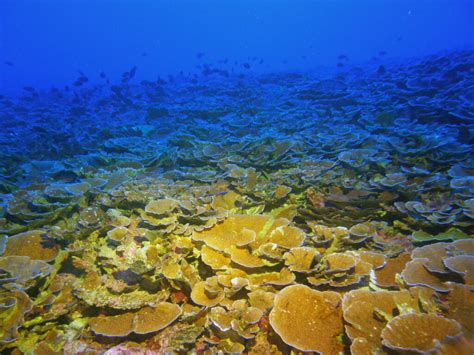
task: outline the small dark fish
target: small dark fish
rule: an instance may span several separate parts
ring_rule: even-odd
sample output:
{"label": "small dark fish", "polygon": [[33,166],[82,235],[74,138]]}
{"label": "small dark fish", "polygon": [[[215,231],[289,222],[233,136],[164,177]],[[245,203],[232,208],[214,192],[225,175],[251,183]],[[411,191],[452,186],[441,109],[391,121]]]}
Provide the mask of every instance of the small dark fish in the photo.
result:
{"label": "small dark fish", "polygon": [[380,56],[384,56],[388,53],[385,51],[379,51],[378,54]]}
{"label": "small dark fish", "polygon": [[130,79],[134,77],[135,76],[137,67],[135,66],[130,70],[129,75],[129,77]]}
{"label": "small dark fish", "polygon": [[135,66],[129,71],[127,71],[122,74],[122,83],[126,83],[134,77],[136,72],[137,67]]}
{"label": "small dark fish", "polygon": [[344,54],[342,54],[338,56],[338,60],[348,60],[348,56]]}
{"label": "small dark fish", "polygon": [[144,57],[148,56],[148,53],[147,52],[143,52],[142,55]]}
{"label": "small dark fish", "polygon": [[249,68],[251,67],[249,63],[243,63],[242,66],[247,69],[251,69]]}
{"label": "small dark fish", "polygon": [[9,66],[12,67],[14,66],[14,63],[10,61],[5,61],[4,64]]}
{"label": "small dark fish", "polygon": [[24,90],[31,93],[35,92],[35,89],[33,87],[29,86],[25,86],[24,88],[23,86],[23,90]]}
{"label": "small dark fish", "polygon": [[339,68],[344,67],[344,64],[340,62],[339,62],[335,65]]}
{"label": "small dark fish", "polygon": [[206,54],[202,52],[198,52],[196,55],[197,58],[200,59]]}
{"label": "small dark fish", "polygon": [[380,75],[382,75],[386,73],[386,69],[384,65],[380,65],[377,70],[377,74]]}
{"label": "small dark fish", "polygon": [[99,75],[101,77],[99,78],[105,79],[106,77],[106,75],[102,70]]}
{"label": "small dark fish", "polygon": [[78,71],[80,75],[80,77],[72,84],[77,87],[81,86],[85,83],[89,81],[88,77],[87,77],[80,71]]}
{"label": "small dark fish", "polygon": [[33,125],[32,130],[39,133],[48,133],[48,131],[43,127],[38,126],[34,126]]}

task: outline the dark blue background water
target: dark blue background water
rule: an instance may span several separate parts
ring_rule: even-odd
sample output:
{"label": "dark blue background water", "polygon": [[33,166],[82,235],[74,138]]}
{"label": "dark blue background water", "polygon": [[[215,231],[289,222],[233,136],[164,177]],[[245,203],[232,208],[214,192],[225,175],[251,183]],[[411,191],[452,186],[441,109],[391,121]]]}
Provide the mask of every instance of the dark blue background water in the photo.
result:
{"label": "dark blue background water", "polygon": [[[188,1],[176,0],[138,1],[118,1],[2,0],[0,6],[0,90],[4,93],[29,85],[40,87],[70,83],[77,77],[77,70],[81,70],[93,80],[97,80],[99,71],[103,70],[112,78],[118,78],[121,73],[134,65],[138,66],[137,78],[153,78],[182,70],[193,71],[196,65],[203,62],[214,63],[223,58],[230,59],[229,70],[235,59],[242,63],[255,56],[264,59],[264,63],[251,66],[256,71],[310,69],[320,65],[335,66],[339,54],[346,54],[352,62],[367,62],[380,51],[386,51],[389,58],[428,54],[447,49],[474,48],[472,21],[474,17],[474,2],[470,0],[377,0],[348,1],[292,0]],[[196,56],[197,52],[206,53],[200,61]],[[6,65],[5,61],[12,62],[14,66]]]}

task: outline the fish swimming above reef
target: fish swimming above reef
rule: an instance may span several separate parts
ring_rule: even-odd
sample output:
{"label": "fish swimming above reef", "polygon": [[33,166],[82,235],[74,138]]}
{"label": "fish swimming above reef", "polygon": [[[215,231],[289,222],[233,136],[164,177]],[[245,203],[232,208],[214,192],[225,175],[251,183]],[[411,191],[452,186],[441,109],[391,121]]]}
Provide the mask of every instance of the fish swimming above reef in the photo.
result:
{"label": "fish swimming above reef", "polygon": [[78,71],[80,75],[73,83],[73,86],[79,87],[88,82],[89,80],[87,76],[81,71]]}
{"label": "fish swimming above reef", "polygon": [[30,86],[24,86],[23,89],[24,91],[32,93],[36,91],[34,87]]}
{"label": "fish swimming above reef", "polygon": [[133,66],[130,70],[123,73],[122,76],[121,82],[123,83],[127,83],[135,76],[137,68],[137,66]]}

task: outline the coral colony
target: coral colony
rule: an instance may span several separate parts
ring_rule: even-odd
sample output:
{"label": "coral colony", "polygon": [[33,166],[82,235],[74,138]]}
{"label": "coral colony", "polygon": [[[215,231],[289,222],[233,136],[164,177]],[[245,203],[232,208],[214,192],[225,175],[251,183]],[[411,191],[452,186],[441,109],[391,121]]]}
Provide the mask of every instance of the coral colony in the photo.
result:
{"label": "coral colony", "polygon": [[474,244],[472,222],[474,214],[474,162],[472,152],[474,53],[465,51],[419,58],[400,65],[346,67],[329,80],[308,73],[228,75],[211,74],[198,80],[146,81],[108,86],[88,84],[83,78],[74,90],[54,89],[46,92],[28,88],[21,99],[0,99],[2,118],[0,164],[0,350],[4,353],[54,354],[69,353],[93,354],[216,353],[284,354],[304,352],[369,354],[412,353],[472,354],[474,344]]}

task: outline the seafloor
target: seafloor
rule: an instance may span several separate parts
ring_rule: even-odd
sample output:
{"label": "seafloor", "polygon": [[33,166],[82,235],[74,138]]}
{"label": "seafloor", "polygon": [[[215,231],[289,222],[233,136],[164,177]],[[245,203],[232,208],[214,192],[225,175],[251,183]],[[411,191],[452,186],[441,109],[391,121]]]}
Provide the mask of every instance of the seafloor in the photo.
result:
{"label": "seafloor", "polygon": [[470,354],[474,351],[474,241],[473,237],[474,187],[472,146],[474,129],[474,52],[447,53],[390,64],[343,68],[334,76],[296,73],[234,75],[208,66],[198,78],[134,82],[132,70],[117,84],[92,85],[83,74],[71,87],[44,91],[26,87],[21,97],[0,97],[0,350],[2,354],[104,353],[109,354],[197,353],[238,352],[265,354],[311,351],[327,354],[423,353]]}

